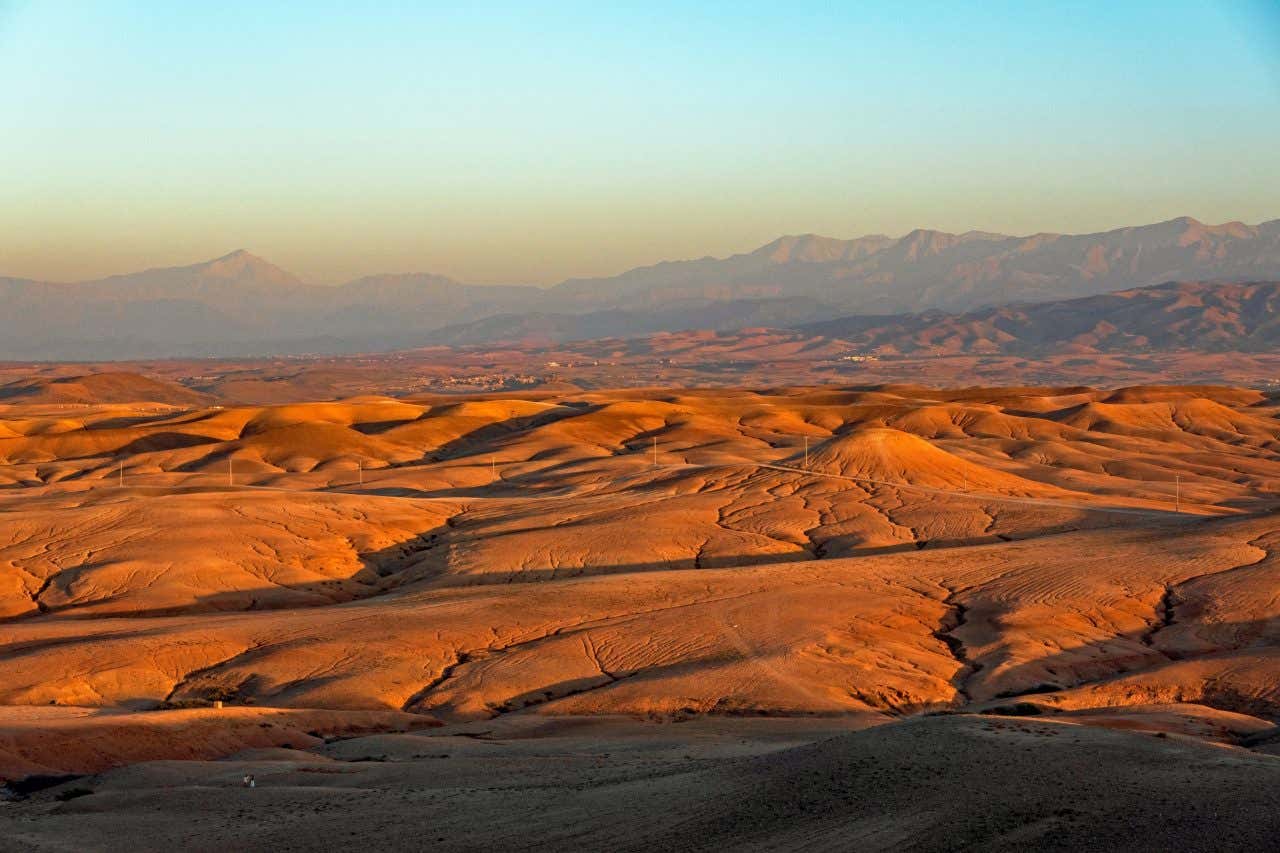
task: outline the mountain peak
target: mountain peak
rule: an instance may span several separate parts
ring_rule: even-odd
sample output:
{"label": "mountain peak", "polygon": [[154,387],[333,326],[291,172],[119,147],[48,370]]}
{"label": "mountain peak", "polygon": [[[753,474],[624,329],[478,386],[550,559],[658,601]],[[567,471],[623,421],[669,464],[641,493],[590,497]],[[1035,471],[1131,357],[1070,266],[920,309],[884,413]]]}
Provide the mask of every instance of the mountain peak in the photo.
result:
{"label": "mountain peak", "polygon": [[1253,226],[1234,220],[1218,224],[1208,224],[1189,216],[1183,216],[1163,222],[1127,229],[1122,232],[1134,235],[1152,235],[1171,244],[1183,247],[1195,245],[1215,246],[1229,240],[1248,240],[1267,234],[1267,223]]}
{"label": "mountain peak", "polygon": [[829,254],[833,248],[837,247],[843,242],[837,239],[811,233],[794,235],[784,235],[754,250],[752,254],[767,257],[776,262],[785,262],[798,260],[813,254],[824,255]]}
{"label": "mountain peak", "polygon": [[752,255],[766,258],[775,263],[791,263],[798,262],[815,263],[853,260],[872,253],[890,243],[890,238],[883,235],[870,235],[850,240],[844,240],[811,233],[795,235],[785,235],[753,251]]}
{"label": "mountain peak", "polygon": [[196,269],[205,277],[232,280],[252,280],[283,284],[301,284],[300,280],[289,272],[244,249],[238,249],[227,254],[202,264],[196,265]]}
{"label": "mountain peak", "polygon": [[1189,231],[1195,231],[1206,227],[1198,220],[1189,216],[1181,216],[1172,219],[1141,226],[1135,226],[1120,230],[1121,233],[1154,234],[1165,236],[1179,236]]}

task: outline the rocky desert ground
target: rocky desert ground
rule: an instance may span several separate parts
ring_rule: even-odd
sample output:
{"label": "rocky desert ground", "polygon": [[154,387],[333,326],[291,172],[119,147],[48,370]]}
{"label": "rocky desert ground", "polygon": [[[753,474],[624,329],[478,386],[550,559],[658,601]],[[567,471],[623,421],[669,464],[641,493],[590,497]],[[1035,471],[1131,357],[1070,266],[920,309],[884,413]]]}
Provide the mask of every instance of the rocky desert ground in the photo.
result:
{"label": "rocky desert ground", "polygon": [[0,849],[530,849],[1263,849],[1280,841],[1280,400],[1256,390],[1210,386],[928,388],[908,385],[539,391],[481,396],[354,397],[335,401],[242,406],[156,383],[138,403],[31,397],[0,405],[0,778]]}

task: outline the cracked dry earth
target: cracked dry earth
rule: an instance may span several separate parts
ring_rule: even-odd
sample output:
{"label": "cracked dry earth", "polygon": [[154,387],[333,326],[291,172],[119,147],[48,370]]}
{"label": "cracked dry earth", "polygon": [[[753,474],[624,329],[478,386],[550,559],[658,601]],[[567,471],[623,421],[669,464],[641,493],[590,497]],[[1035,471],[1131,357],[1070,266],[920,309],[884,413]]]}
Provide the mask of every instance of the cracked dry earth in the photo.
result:
{"label": "cracked dry earth", "polygon": [[[0,849],[116,848],[107,825],[147,826],[156,848],[319,848],[353,820],[381,828],[361,843],[375,847],[631,847],[1089,848],[1205,849],[1228,837],[1247,845],[1280,839],[1280,516],[1280,407],[1257,391],[1220,388],[1039,388],[948,391],[885,385],[879,388],[597,392],[532,398],[359,400],[278,406],[155,411],[156,406],[0,407],[0,775],[23,800],[0,808]],[[252,766],[264,789],[246,830],[238,774]],[[38,790],[21,779],[95,773]],[[1139,834],[1113,835],[1118,809]]]}

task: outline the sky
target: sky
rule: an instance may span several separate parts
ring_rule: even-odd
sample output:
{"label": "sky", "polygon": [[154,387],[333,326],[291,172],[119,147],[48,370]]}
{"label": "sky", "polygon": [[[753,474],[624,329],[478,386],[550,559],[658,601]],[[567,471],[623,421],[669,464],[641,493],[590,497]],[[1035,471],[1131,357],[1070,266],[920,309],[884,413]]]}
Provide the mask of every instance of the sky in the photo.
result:
{"label": "sky", "polygon": [[0,0],[0,275],[66,281],[198,261],[244,247],[314,282],[334,283],[377,272],[431,271],[478,283],[552,283],[567,277],[612,274],[644,263],[747,251],[784,233],[901,234],[913,229],[1087,232],[1190,215],[1208,222],[1280,218],[1280,1],[1255,0],[1135,2],[559,3],[96,2],[92,0]]}

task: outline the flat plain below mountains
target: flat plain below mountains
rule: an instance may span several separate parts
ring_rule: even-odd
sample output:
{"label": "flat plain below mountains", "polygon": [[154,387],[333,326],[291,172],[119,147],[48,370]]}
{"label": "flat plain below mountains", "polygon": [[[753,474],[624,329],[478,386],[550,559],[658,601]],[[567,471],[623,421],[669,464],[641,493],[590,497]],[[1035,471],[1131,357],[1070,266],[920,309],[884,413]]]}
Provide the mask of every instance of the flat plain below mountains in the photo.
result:
{"label": "flat plain below mountains", "polygon": [[1261,848],[1280,839],[1280,456],[1280,401],[1250,389],[1175,386],[936,389],[893,386],[576,392],[480,397],[375,397],[269,406],[217,406],[196,397],[132,403],[17,403],[0,406],[0,773],[12,802],[0,804],[0,849],[319,849],[346,839],[374,849],[559,848],[1157,849]]}

